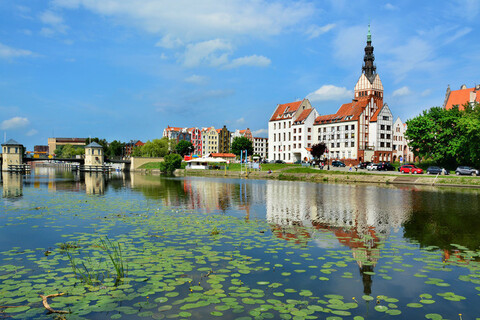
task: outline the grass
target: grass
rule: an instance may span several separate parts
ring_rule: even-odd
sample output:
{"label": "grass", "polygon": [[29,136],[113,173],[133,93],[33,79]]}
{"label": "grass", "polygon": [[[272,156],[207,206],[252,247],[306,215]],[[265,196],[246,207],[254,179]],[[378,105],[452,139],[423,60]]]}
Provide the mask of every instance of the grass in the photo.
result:
{"label": "grass", "polygon": [[140,166],[139,169],[160,169],[160,163],[162,162],[148,162],[150,163],[146,163]]}
{"label": "grass", "polygon": [[[105,277],[105,268],[103,268],[101,260],[94,259],[89,255],[85,255],[82,257],[76,258],[67,251],[66,251],[70,264],[75,275],[80,278],[81,281],[89,285],[94,285],[101,282]],[[104,239],[100,239],[100,243],[98,247],[102,249],[107,255],[113,267],[115,276],[115,285],[118,285],[127,274],[127,269],[121,249],[120,243],[112,242],[108,237]]]}

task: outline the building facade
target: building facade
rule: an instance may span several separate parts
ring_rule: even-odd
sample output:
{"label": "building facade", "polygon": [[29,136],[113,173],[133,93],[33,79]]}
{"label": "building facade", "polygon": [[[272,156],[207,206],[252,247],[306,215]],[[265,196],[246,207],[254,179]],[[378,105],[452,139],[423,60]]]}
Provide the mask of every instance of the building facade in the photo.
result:
{"label": "building facade", "polygon": [[383,86],[379,76],[376,72],[370,29],[367,36],[367,44],[365,48],[364,62],[361,75],[355,86],[353,102],[342,105],[338,111],[334,114],[320,116],[315,119],[314,130],[316,139],[315,143],[324,142],[329,150],[328,158],[342,160],[348,164],[356,164],[363,161],[392,161],[393,141],[393,115],[388,105],[383,103]]}
{"label": "building facade", "polygon": [[278,104],[268,123],[268,143],[269,141],[268,156],[268,160],[281,160],[287,162],[292,162],[308,160],[311,156],[307,148],[308,145],[313,143],[312,132],[312,126],[318,114],[311,105],[308,99],[303,100],[279,105]]}
{"label": "building facade", "polygon": [[213,127],[208,127],[210,128],[203,128],[201,133],[202,137],[202,157],[205,157],[212,153],[218,153],[218,134],[217,130]]}
{"label": "building facade", "polygon": [[393,162],[397,161],[405,163],[412,162],[416,160],[412,151],[408,146],[408,142],[405,138],[405,132],[407,128],[406,122],[404,124],[398,116],[393,125]]}
{"label": "building facade", "polygon": [[221,153],[228,153],[230,152],[231,140],[231,134],[228,130],[225,125],[222,129],[217,130],[218,134],[218,152]]}
{"label": "building facade", "polygon": [[190,134],[191,138],[191,142],[194,148],[194,150],[193,154],[201,156],[202,154],[202,139],[201,130],[195,127],[191,128],[189,128],[187,129]]}
{"label": "building facade", "polygon": [[251,141],[253,142],[253,135],[250,129],[248,128],[244,130],[242,130],[236,129],[234,133],[233,131],[231,134],[231,140],[233,143],[233,139],[237,137],[245,137]]}
{"label": "building facade", "polygon": [[268,159],[268,138],[259,137],[255,137],[254,136],[253,141],[254,154],[258,154],[262,159]]}
{"label": "building facade", "polygon": [[50,155],[53,155],[55,150],[59,147],[62,146],[68,145],[79,146],[85,146],[88,139],[84,138],[48,138],[48,151]]}

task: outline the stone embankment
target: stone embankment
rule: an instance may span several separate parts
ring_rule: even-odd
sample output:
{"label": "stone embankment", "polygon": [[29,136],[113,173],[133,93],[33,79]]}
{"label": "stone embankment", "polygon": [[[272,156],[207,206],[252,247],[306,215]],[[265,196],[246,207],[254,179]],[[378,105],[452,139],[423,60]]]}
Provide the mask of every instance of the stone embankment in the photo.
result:
{"label": "stone embankment", "polygon": [[236,171],[208,170],[192,170],[178,169],[174,172],[176,176],[197,176],[214,177],[237,178],[260,179],[287,180],[294,181],[338,183],[358,183],[383,184],[416,185],[441,186],[480,188],[480,178],[476,177],[438,176],[422,175],[376,174],[374,173],[337,173],[333,171],[326,173],[321,172],[317,173],[287,173],[280,170],[269,173],[265,171],[252,171],[247,174]]}

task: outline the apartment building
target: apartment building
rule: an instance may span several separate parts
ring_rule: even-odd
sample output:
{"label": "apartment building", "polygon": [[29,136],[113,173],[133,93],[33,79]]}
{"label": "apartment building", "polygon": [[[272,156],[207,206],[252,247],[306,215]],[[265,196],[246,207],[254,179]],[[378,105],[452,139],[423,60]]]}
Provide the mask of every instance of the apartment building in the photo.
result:
{"label": "apartment building", "polygon": [[258,154],[262,159],[268,159],[268,138],[258,137],[254,137],[253,140],[253,144],[254,154]]}
{"label": "apartment building", "polygon": [[208,127],[210,128],[204,128],[201,130],[202,142],[202,157],[205,157],[212,153],[218,153],[218,147],[219,135],[217,130],[213,127]]}

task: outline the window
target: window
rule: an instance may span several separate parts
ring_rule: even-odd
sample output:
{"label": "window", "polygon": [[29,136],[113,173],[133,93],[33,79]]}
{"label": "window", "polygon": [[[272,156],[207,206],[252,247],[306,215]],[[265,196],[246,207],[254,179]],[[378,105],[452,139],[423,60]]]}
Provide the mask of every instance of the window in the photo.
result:
{"label": "window", "polygon": [[354,147],[355,146],[355,142],[353,140],[351,143],[351,147]]}
{"label": "window", "polygon": [[381,129],[380,127],[381,130],[385,130],[385,125],[381,125]]}
{"label": "window", "polygon": [[345,133],[345,139],[348,139],[348,133]]}
{"label": "window", "polygon": [[354,130],[355,129],[355,125],[351,125],[351,130]]}
{"label": "window", "polygon": [[289,121],[289,128],[291,128],[291,121]]}
{"label": "window", "polygon": [[301,128],[299,128],[298,133],[301,133]]}
{"label": "window", "polygon": [[337,148],[340,148],[340,144],[341,143],[337,142]]}
{"label": "window", "polygon": [[324,126],[323,131],[324,132],[326,132],[326,128]]}
{"label": "window", "polygon": [[293,139],[293,141],[296,141],[296,136],[294,136]]}
{"label": "window", "polygon": [[307,136],[307,140],[311,140],[311,136],[309,136],[311,135]]}
{"label": "window", "polygon": [[289,152],[291,149],[291,145],[289,145],[288,148]]}
{"label": "window", "polygon": [[340,126],[337,126],[337,131],[340,131]]}
{"label": "window", "polygon": [[289,139],[288,139],[290,142],[291,138],[291,132],[289,132],[288,137],[289,135]]}
{"label": "window", "polygon": [[345,125],[345,130],[348,130],[348,125]]}
{"label": "window", "polygon": [[276,123],[274,123],[274,131],[276,128]]}
{"label": "window", "polygon": [[391,135],[389,134],[386,135],[387,139],[391,139]]}
{"label": "window", "polygon": [[351,138],[353,139],[355,137],[355,133],[351,133]]}
{"label": "window", "polygon": [[318,141],[322,141],[321,136],[318,136]]}
{"label": "window", "polygon": [[309,143],[308,142],[307,147],[311,147],[311,144]]}
{"label": "window", "polygon": [[331,143],[331,148],[334,148],[334,143]]}
{"label": "window", "polygon": [[283,124],[284,126],[284,130],[286,127],[286,122],[284,122]]}
{"label": "window", "polygon": [[296,148],[296,144],[294,142],[293,146],[294,150]]}
{"label": "window", "polygon": [[390,147],[390,143],[388,142],[387,141],[386,145],[389,149]]}
{"label": "window", "polygon": [[388,122],[389,118],[390,117],[386,116],[381,117],[384,119],[382,120],[387,120]]}
{"label": "window", "polygon": [[299,143],[298,146],[298,148],[301,148],[301,143]]}
{"label": "window", "polygon": [[347,142],[345,142],[344,145],[346,147],[348,147],[349,143]]}
{"label": "window", "polygon": [[338,132],[337,137],[337,139],[340,139],[340,134]]}
{"label": "window", "polygon": [[326,136],[324,135],[322,140],[325,141],[326,141]]}
{"label": "window", "polygon": [[389,125],[387,125],[387,130],[390,131],[391,130],[391,126]]}
{"label": "window", "polygon": [[321,131],[321,128],[318,128],[318,133],[322,132]]}
{"label": "window", "polygon": [[294,135],[296,133],[296,129],[294,127],[293,131]]}
{"label": "window", "polygon": [[385,134],[381,133],[383,134],[380,134],[380,138],[383,139],[385,138]]}
{"label": "window", "polygon": [[311,128],[307,128],[307,132],[311,132]]}
{"label": "window", "polygon": [[274,137],[274,143],[276,140],[276,134],[274,132],[273,139]]}
{"label": "window", "polygon": [[384,148],[383,147],[385,146],[385,143],[384,142],[380,142],[380,147]]}
{"label": "window", "polygon": [[283,139],[285,142],[286,138],[286,134],[284,131],[283,135]]}

